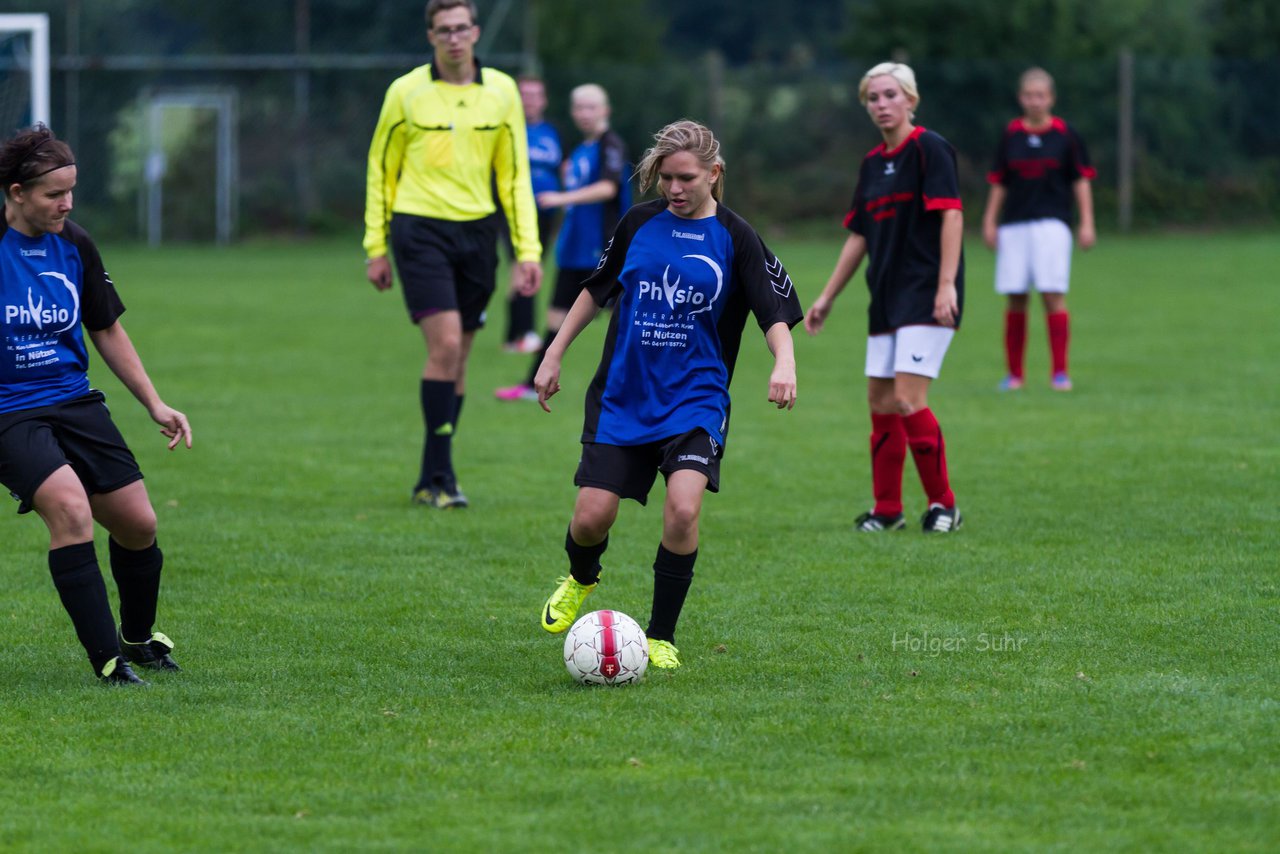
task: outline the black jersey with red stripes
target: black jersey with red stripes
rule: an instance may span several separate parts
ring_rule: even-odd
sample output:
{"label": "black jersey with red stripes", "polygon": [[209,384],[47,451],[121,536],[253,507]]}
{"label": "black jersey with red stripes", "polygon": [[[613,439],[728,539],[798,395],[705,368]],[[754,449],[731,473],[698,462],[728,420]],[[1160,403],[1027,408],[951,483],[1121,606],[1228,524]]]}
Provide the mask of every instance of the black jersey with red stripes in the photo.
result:
{"label": "black jersey with red stripes", "polygon": [[[907,325],[936,325],[933,315],[941,257],[942,210],[961,208],[955,150],[941,135],[917,126],[903,143],[889,152],[882,143],[866,155],[860,169],[851,209],[844,219],[845,227],[866,239],[868,259],[867,282],[871,297],[868,309],[870,334],[882,334]],[[962,310],[964,291],[964,262],[962,253],[956,274],[957,299]],[[961,316],[957,311],[956,327]]]}
{"label": "black jersey with red stripes", "polygon": [[1081,178],[1093,180],[1097,172],[1090,163],[1084,142],[1074,128],[1060,118],[1053,116],[1047,126],[1033,130],[1020,118],[1011,121],[1002,135],[987,182],[1005,187],[1006,196],[1002,210],[1002,223],[1009,223],[1055,218],[1070,224],[1074,182]]}

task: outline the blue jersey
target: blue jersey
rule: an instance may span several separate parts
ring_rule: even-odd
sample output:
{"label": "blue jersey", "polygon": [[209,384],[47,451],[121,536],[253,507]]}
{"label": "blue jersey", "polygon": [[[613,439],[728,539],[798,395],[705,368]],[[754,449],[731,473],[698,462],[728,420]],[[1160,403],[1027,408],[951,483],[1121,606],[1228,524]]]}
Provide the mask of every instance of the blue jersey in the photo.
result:
{"label": "blue jersey", "polygon": [[596,270],[583,285],[599,306],[617,296],[600,365],[587,393],[582,441],[627,446],[667,439],[700,427],[723,446],[728,427],[730,381],[748,314],[753,314],[762,332],[781,321],[791,327],[804,316],[788,273],[748,223],[721,204],[713,216],[691,221],[667,212],[665,200],[660,199],[636,205],[623,217]]}
{"label": "blue jersey", "polygon": [[559,136],[554,126],[545,121],[528,125],[526,129],[533,194],[549,191],[555,191],[560,188],[558,172],[563,158],[563,150]]}
{"label": "blue jersey", "polygon": [[599,139],[581,144],[572,152],[565,165],[564,176],[565,190],[573,190],[604,180],[618,184],[618,194],[612,199],[602,202],[567,206],[557,245],[557,264],[562,269],[595,269],[608,239],[629,203],[627,158],[624,142],[612,131],[606,131]]}
{"label": "blue jersey", "polygon": [[89,392],[88,357],[81,324],[94,331],[109,328],[125,310],[87,232],[68,220],[60,234],[47,233],[32,239],[0,222],[0,338],[0,413],[36,408],[73,399]]}

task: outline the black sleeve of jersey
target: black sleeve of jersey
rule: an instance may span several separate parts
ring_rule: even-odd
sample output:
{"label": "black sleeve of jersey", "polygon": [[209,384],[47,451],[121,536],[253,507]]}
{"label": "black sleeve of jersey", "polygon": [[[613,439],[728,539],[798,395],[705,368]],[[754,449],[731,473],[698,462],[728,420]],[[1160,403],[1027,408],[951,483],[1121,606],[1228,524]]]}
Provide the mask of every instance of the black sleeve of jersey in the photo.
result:
{"label": "black sleeve of jersey", "polygon": [[81,318],[85,327],[92,332],[110,328],[125,311],[125,307],[104,267],[100,254],[94,242],[83,228],[68,220],[65,224],[61,236],[73,244],[78,251],[83,267]]}
{"label": "black sleeve of jersey", "polygon": [[987,178],[989,184],[1007,184],[1008,165],[1007,148],[1009,136],[1007,131],[1002,133],[996,147],[996,152]]}
{"label": "black sleeve of jersey", "polygon": [[865,236],[866,232],[866,225],[863,219],[863,200],[861,192],[863,184],[862,177],[863,169],[860,165],[858,181],[850,204],[850,208],[844,220],[844,227],[850,231]]}
{"label": "black sleeve of jersey", "polygon": [[619,136],[612,131],[607,131],[601,139],[600,158],[600,180],[605,180],[620,185],[629,178],[627,167],[627,154],[625,144]]}
{"label": "black sleeve of jersey", "polygon": [[766,331],[776,323],[783,322],[791,329],[803,318],[803,312],[791,278],[779,259],[771,252],[755,230],[742,218],[730,212],[727,222],[734,245],[734,279],[741,284],[749,307],[762,331]]}
{"label": "black sleeve of jersey", "polygon": [[1072,125],[1067,125],[1067,133],[1069,145],[1069,155],[1071,162],[1070,167],[1072,180],[1082,177],[1092,179],[1096,176],[1096,171],[1092,166],[1084,141]]}
{"label": "black sleeve of jersey", "polygon": [[923,196],[923,207],[928,211],[955,208],[961,208],[960,194],[955,150],[943,137],[932,132],[927,132],[921,135],[919,142],[924,160],[924,167],[921,182],[921,192]]}
{"label": "black sleeve of jersey", "polygon": [[590,292],[597,305],[604,307],[612,297],[620,291],[619,279],[630,244],[635,234],[642,225],[666,208],[666,200],[658,199],[631,208],[618,224],[606,245],[596,269],[583,284],[583,288]]}

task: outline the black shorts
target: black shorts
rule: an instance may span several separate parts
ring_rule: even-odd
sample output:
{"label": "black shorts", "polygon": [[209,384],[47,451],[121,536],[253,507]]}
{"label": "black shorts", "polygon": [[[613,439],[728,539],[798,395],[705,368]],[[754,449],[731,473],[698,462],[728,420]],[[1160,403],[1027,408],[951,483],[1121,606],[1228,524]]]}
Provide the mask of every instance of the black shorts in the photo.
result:
{"label": "black shorts", "polygon": [[691,470],[701,472],[708,477],[707,491],[719,492],[719,474],[723,448],[704,429],[696,428],[689,432],[667,439],[636,446],[623,446],[583,442],[583,451],[574,480],[575,486],[597,488],[612,492],[623,498],[632,498],[643,506],[659,471],[664,475],[664,481],[676,470]]}
{"label": "black shorts", "polygon": [[35,492],[59,467],[70,465],[89,495],[111,492],[143,478],[137,462],[111,418],[102,393],[95,389],[85,396],[54,405],[0,414],[0,481],[20,503],[18,513],[30,512]]}
{"label": "black shorts", "polygon": [[586,269],[574,268],[558,270],[555,288],[549,307],[555,308],[567,311],[571,308],[583,289],[583,285],[589,276],[595,272],[595,268]]}
{"label": "black shorts", "polygon": [[496,215],[473,221],[457,222],[396,213],[390,223],[391,245],[411,322],[417,324],[424,318],[443,311],[459,310],[463,331],[473,331],[484,326],[487,306],[496,286],[498,228]]}

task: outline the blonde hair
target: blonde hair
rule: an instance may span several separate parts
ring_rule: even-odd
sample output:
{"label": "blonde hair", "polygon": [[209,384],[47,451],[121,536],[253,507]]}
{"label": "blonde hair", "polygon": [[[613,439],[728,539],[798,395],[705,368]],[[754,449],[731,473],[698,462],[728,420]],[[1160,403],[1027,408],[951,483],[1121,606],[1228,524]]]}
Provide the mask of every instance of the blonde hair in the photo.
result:
{"label": "blonde hair", "polygon": [[1031,67],[1021,74],[1019,80],[1019,92],[1028,83],[1035,80],[1040,80],[1045,82],[1048,86],[1051,94],[1055,94],[1055,85],[1053,77],[1045,69],[1038,67]]}
{"label": "blonde hair", "polygon": [[868,98],[868,89],[871,79],[880,76],[890,76],[897,81],[906,96],[912,103],[913,109],[919,105],[920,99],[913,70],[905,64],[893,62],[882,62],[869,69],[863,76],[859,84],[858,91],[860,103],[865,106]]}
{"label": "blonde hair", "polygon": [[636,169],[641,193],[657,185],[658,173],[663,160],[673,154],[686,151],[691,153],[708,169],[718,166],[720,170],[719,178],[711,186],[712,197],[719,203],[723,193],[725,163],[720,153],[720,144],[710,129],[695,121],[684,119],[667,125],[654,135],[654,145],[646,151]]}

